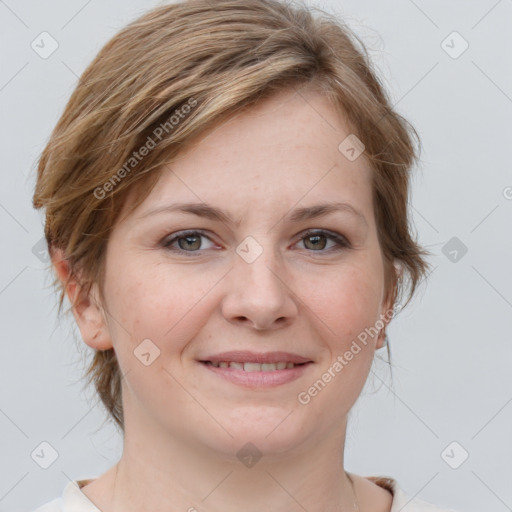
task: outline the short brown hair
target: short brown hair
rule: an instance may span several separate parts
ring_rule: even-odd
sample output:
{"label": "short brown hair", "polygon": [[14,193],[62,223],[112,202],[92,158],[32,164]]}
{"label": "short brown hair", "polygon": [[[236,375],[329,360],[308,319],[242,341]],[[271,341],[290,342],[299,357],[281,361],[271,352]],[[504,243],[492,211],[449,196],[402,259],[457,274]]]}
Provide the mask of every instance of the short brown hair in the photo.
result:
{"label": "short brown hair", "polygon": [[[162,164],[168,163],[196,136],[234,114],[277,91],[307,84],[316,84],[348,122],[352,131],[365,145],[365,155],[373,169],[373,199],[379,239],[385,260],[385,291],[392,304],[401,299],[407,282],[409,287],[408,303],[429,266],[424,257],[429,254],[413,240],[407,209],[410,172],[419,155],[419,138],[413,127],[394,110],[373,68],[364,44],[343,22],[320,10],[315,14],[305,5],[290,5],[278,0],[190,0],[153,9],[125,27],[106,44],[82,75],[39,160],[37,181],[33,201],[34,208],[46,208],[45,235],[50,255],[55,248],[62,249],[71,270],[71,278],[80,279],[83,293],[89,294],[92,285],[97,282],[102,300],[106,246],[109,236],[130,191],[136,187],[137,197],[130,212],[146,198],[159,177]],[[113,349],[96,351],[87,373],[109,414],[124,432],[120,369]],[[167,129],[165,135],[140,161],[127,165],[136,152],[152,140],[158,127]],[[65,284],[56,278],[54,284],[60,289],[59,314],[65,295]],[[397,274],[392,264],[397,262],[403,271]],[[177,123],[172,122],[172,115],[180,117]]]}

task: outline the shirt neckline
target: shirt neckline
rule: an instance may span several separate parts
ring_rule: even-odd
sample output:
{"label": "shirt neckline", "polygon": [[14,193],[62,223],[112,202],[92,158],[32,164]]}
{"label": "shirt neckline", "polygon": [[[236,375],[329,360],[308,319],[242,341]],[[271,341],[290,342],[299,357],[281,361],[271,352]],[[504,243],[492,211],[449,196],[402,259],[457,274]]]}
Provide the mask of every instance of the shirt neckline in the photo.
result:
{"label": "shirt neckline", "polygon": [[[85,486],[93,481],[98,477],[69,481],[64,490],[62,498],[63,504],[63,512],[72,512],[80,506],[80,512],[102,512],[89,499],[81,490]],[[390,512],[397,512],[410,501],[399,487],[396,480],[387,476],[366,476],[364,477],[382,488],[388,490],[392,495],[392,506]]]}

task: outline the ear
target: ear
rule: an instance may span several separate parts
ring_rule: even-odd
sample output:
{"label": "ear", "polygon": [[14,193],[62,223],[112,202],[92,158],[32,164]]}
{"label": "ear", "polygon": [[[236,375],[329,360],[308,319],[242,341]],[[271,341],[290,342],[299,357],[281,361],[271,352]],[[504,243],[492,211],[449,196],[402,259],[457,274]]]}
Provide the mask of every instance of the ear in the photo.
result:
{"label": "ear", "polygon": [[395,313],[394,307],[397,294],[397,290],[398,280],[402,272],[402,265],[396,259],[390,269],[395,272],[396,277],[392,284],[392,290],[389,291],[387,299],[384,302],[379,319],[384,323],[384,327],[380,330],[375,348],[376,349],[384,348],[384,343],[387,327]]}
{"label": "ear", "polygon": [[385,335],[388,322],[383,318],[381,319],[387,324],[383,327],[379,333],[375,347],[376,350],[380,349],[384,347],[384,342],[386,334]]}
{"label": "ear", "polygon": [[51,257],[53,266],[60,280],[65,287],[65,292],[72,306],[72,311],[82,337],[85,343],[92,348],[101,351],[106,350],[113,347],[113,346],[104,311],[99,298],[98,288],[96,283],[92,286],[90,292],[86,295],[76,277],[71,276],[71,269],[62,249],[53,248]]}

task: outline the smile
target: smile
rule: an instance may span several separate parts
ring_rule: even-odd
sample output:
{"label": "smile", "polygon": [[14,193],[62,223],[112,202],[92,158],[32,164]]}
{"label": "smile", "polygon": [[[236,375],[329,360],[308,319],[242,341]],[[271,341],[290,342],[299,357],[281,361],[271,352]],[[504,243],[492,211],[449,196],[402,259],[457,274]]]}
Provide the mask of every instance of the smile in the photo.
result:
{"label": "smile", "polygon": [[265,372],[288,369],[292,369],[296,366],[300,366],[307,363],[297,363],[282,361],[284,362],[270,363],[242,362],[226,361],[216,362],[206,361],[205,364],[220,368],[232,368],[249,372]]}
{"label": "smile", "polygon": [[214,362],[208,361],[200,361],[201,366],[210,374],[213,374],[214,378],[219,377],[228,382],[244,387],[254,389],[271,388],[288,383],[300,378],[314,364],[313,362],[297,363],[283,361],[275,363],[266,363],[223,361]]}

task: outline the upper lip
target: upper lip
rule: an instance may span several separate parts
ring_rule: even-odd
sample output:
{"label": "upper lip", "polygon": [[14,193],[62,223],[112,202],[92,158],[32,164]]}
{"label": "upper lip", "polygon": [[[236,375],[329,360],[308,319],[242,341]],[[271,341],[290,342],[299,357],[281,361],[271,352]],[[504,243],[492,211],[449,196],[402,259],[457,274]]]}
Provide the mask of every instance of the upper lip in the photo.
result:
{"label": "upper lip", "polygon": [[250,362],[263,364],[264,363],[292,362],[296,364],[311,362],[312,360],[294,353],[280,351],[259,353],[248,351],[230,351],[209,356],[199,360],[202,362],[210,361],[211,362]]}

